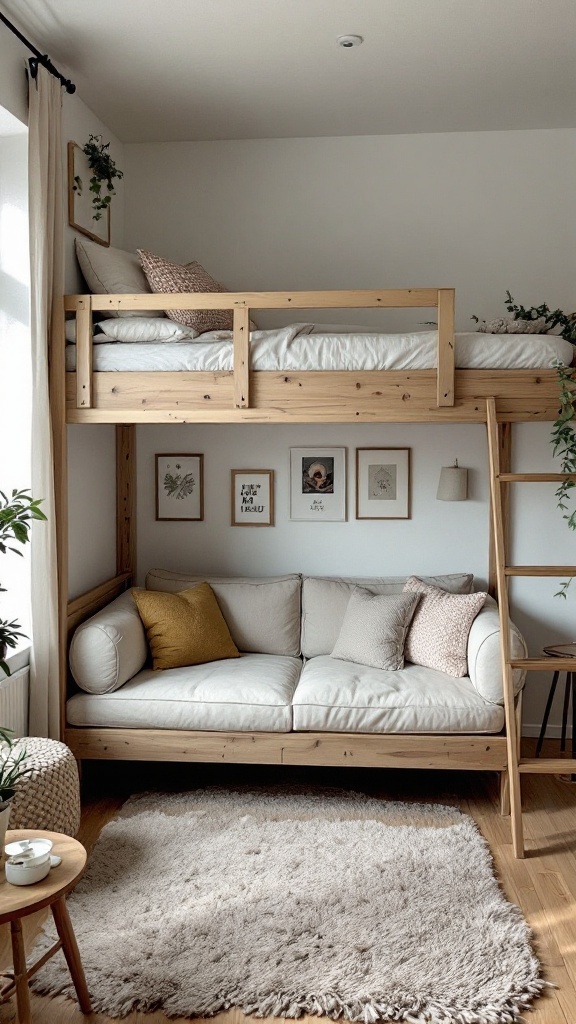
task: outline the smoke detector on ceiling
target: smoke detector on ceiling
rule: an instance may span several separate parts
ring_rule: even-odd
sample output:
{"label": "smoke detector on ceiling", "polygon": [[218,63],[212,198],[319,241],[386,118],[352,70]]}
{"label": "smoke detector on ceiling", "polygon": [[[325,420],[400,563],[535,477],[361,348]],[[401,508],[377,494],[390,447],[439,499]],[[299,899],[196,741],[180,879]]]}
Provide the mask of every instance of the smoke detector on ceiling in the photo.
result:
{"label": "smoke detector on ceiling", "polygon": [[349,34],[347,35],[338,36],[337,41],[339,46],[345,48],[349,48],[363,44],[363,37],[358,35]]}

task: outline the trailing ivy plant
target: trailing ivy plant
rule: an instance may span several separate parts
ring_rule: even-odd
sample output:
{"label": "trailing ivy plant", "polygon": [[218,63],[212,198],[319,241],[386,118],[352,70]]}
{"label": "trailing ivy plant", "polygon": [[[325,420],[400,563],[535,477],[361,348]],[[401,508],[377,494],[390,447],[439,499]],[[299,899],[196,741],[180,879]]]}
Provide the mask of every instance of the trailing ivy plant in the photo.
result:
{"label": "trailing ivy plant", "polygon": [[[92,202],[93,208],[93,220],[99,221],[110,205],[112,197],[115,193],[114,180],[123,178],[123,172],[117,168],[109,152],[110,143],[104,143],[102,135],[90,135],[89,140],[83,147],[83,151],[87,157],[89,166],[92,172],[89,189],[93,194]],[[82,194],[83,184],[80,175],[75,175],[74,180],[78,195]],[[105,183],[108,194],[102,194],[102,187]]]}
{"label": "trailing ivy plant", "polygon": [[[557,418],[552,427],[551,440],[553,447],[553,454],[561,460],[561,473],[576,473],[576,454],[575,401],[576,397],[574,371],[570,368],[557,362],[556,370],[560,387],[560,407]],[[570,530],[576,530],[576,509],[570,510],[568,502],[571,492],[576,485],[576,480],[564,479],[556,491],[557,505]],[[572,578],[562,582],[556,596],[566,598]]]}

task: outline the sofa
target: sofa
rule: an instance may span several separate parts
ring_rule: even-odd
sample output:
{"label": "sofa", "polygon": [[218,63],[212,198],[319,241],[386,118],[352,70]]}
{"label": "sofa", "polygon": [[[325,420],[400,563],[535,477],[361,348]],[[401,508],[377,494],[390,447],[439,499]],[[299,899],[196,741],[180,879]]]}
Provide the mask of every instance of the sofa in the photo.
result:
{"label": "sofa", "polygon": [[[315,737],[316,748],[327,736],[344,738],[346,750],[357,749],[356,763],[374,763],[360,756],[364,749],[385,750],[384,737],[394,736],[394,751],[439,750],[438,765],[482,767],[481,751],[497,750],[493,744],[474,742],[473,737],[503,736],[505,719],[500,658],[500,622],[496,603],[489,596],[471,623],[466,644],[466,675],[458,676],[407,661],[402,669],[390,671],[331,656],[341,632],[353,594],[396,595],[404,593],[407,577],[346,578],[305,576],[298,574],[257,578],[197,575],[154,569],[147,573],[145,589],[174,595],[208,581],[240,656],[157,671],[150,666],[146,632],[130,590],[76,628],[70,647],[70,667],[75,686],[66,703],[67,740],[79,756],[131,756],[145,756],[147,742],[153,757],[158,757],[162,736],[178,738],[175,758],[166,744],[165,759],[218,759],[223,755],[201,755],[203,734],[221,738],[229,760],[288,760],[286,752],[296,735]],[[453,595],[475,593],[471,574],[454,574],[418,577],[428,586]],[[511,658],[525,658],[527,648],[517,628],[510,626]],[[489,756],[485,766],[506,769],[505,746],[492,761]],[[452,747],[445,737],[470,737],[468,745],[458,741],[458,757],[450,759]],[[255,740],[267,736],[269,754],[256,754]],[[524,673],[514,670],[514,690],[517,695],[523,686]],[[432,754],[415,760],[420,767],[437,765]],[[242,755],[242,739],[250,739],[254,753]],[[349,747],[352,734],[363,739],[359,746]],[[236,736],[235,754],[225,737]],[[87,739],[97,737],[101,755]],[[390,763],[384,752],[378,763]],[[424,736],[439,743],[425,745]],[[342,763],[340,754],[328,763]]]}

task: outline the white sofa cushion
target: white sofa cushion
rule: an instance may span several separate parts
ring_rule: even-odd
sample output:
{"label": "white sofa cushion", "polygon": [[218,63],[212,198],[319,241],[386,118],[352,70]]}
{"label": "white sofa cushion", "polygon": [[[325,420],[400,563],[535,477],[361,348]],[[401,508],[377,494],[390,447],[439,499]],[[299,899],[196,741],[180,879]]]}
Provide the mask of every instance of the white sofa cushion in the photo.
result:
{"label": "white sofa cushion", "polygon": [[300,608],[301,578],[299,573],[276,577],[251,578],[247,577],[221,577],[173,572],[159,569],[151,569],[146,576],[146,589],[175,593],[203,581],[210,583],[234,641],[239,651],[296,657],[300,654]]}
{"label": "white sofa cushion", "polygon": [[353,591],[349,601],[340,632],[331,657],[385,670],[401,670],[404,665],[404,646],[406,636],[419,596],[415,594],[389,595],[374,595],[363,588],[357,587]]}
{"label": "white sofa cushion", "polygon": [[140,672],[119,690],[100,695],[76,694],[67,701],[67,718],[70,725],[83,726],[258,732],[262,731],[287,732],[292,728],[291,702],[301,670],[301,659],[267,655],[246,654],[237,659],[155,672],[149,668]]}
{"label": "white sofa cushion", "polygon": [[293,699],[293,730],[356,733],[499,733],[504,725],[503,709],[499,705],[487,703],[472,685],[468,677],[455,678],[438,671],[409,664],[402,671],[385,671],[340,661],[324,655],[309,660],[305,665]]}
{"label": "white sofa cushion", "polygon": [[[351,594],[355,586],[361,586],[373,594],[401,594],[408,576],[399,577],[349,578],[304,577],[302,584],[302,628],[301,647],[303,656],[307,658],[330,654],[337,640]],[[473,588],[473,575],[460,573],[441,576],[420,576],[424,581],[453,593],[471,593]]]}
{"label": "white sofa cushion", "polygon": [[[488,595],[484,606],[472,624],[468,638],[467,656],[469,677],[476,690],[485,700],[499,705],[503,705],[503,692],[500,653],[500,623],[498,607],[496,601]],[[528,654],[526,643],[516,626],[510,623],[510,647],[512,660],[526,658]],[[518,693],[522,687],[526,677],[526,671],[516,668],[513,672],[514,692]]]}
{"label": "white sofa cushion", "polygon": [[89,694],[104,694],[116,690],[143,668],[148,656],[148,651],[145,631],[131,593],[127,591],[78,627],[71,642],[69,658],[71,672],[78,686]]}

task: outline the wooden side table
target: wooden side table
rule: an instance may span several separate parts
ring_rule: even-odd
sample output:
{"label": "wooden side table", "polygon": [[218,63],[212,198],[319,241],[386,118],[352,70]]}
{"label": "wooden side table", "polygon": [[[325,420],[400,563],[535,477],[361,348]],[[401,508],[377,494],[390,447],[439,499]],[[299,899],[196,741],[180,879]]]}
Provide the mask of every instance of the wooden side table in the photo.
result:
{"label": "wooden side table", "polygon": [[[549,646],[543,649],[543,653],[550,656],[553,666],[553,657],[574,657],[574,671],[566,671],[561,732],[561,753],[566,750],[566,737],[570,700],[572,696],[572,735],[571,746],[573,759],[576,755],[576,643],[568,643]],[[540,755],[552,705],[559,677],[559,671],[554,671],[551,685],[547,700],[541,728],[536,748],[536,758]]]}
{"label": "wooden side table", "polygon": [[[82,1012],[86,1014],[93,1012],[78,948],[66,905],[65,895],[71,892],[84,873],[87,857],[86,850],[77,840],[63,834],[38,830],[15,830],[6,832],[6,843],[41,837],[51,840],[53,844],[53,853],[62,857],[62,863],[52,869],[46,878],[29,886],[15,886],[6,881],[4,870],[0,869],[0,924],[10,923],[13,956],[14,976],[0,992],[0,1002],[5,1002],[15,991],[19,1024],[31,1024],[30,1003],[28,984],[29,978],[50,958],[61,948],[66,959]],[[59,939],[34,965],[27,969],[21,923],[21,919],[47,906],[51,908]]]}

